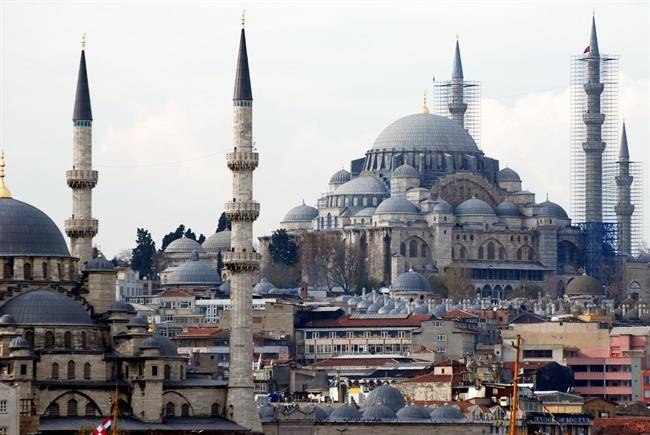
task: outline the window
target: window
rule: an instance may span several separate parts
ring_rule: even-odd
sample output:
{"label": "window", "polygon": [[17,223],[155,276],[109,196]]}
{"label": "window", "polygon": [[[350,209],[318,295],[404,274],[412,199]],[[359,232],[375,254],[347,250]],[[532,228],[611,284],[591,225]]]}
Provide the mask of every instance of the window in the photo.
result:
{"label": "window", "polygon": [[3,400],[1,401],[0,402],[0,413],[7,413],[8,411],[8,404],[7,400]]}
{"label": "window", "polygon": [[77,416],[78,410],[77,408],[78,404],[76,400],[71,398],[68,402],[67,407],[67,416]]}
{"label": "window", "polygon": [[481,259],[481,261],[484,257],[484,252],[483,247],[479,247],[478,250],[478,259]]}
{"label": "window", "polygon": [[46,411],[46,415],[51,416],[59,416],[59,407],[57,403],[51,403],[48,407]]}
{"label": "window", "polygon": [[85,407],[85,416],[95,416],[96,414],[94,403],[88,402]]}
{"label": "window", "polygon": [[219,416],[219,404],[215,402],[215,403],[212,404],[211,409],[211,416],[216,417],[214,416]]}
{"label": "window", "polygon": [[490,260],[492,260],[496,258],[495,255],[495,246],[494,242],[490,241],[487,246],[487,258]]}
{"label": "window", "polygon": [[23,267],[24,273],[24,279],[26,280],[30,280],[33,278],[32,275],[32,267],[30,263],[25,263]]}
{"label": "window", "polygon": [[409,243],[409,257],[417,257],[417,244],[416,240],[411,240]]}
{"label": "window", "polygon": [[499,250],[499,260],[505,260],[506,258],[506,251],[504,247],[500,247]]}
{"label": "window", "polygon": [[423,257],[427,257],[428,255],[428,248],[426,244],[427,243],[422,243],[421,248],[421,256]]}
{"label": "window", "polygon": [[175,414],[175,406],[172,402],[168,402],[166,406],[165,407],[165,416],[169,417],[173,417]]}
{"label": "window", "polygon": [[439,341],[446,341],[447,339],[447,338],[446,334],[439,334],[436,336],[436,340]]}
{"label": "window", "polygon": [[25,364],[21,364],[20,367],[20,374],[24,376],[25,375],[27,374],[27,365]]}
{"label": "window", "polygon": [[34,346],[34,332],[31,330],[29,330],[25,332],[25,337],[32,347]]}
{"label": "window", "polygon": [[7,435],[8,433],[8,428],[4,426],[0,426],[0,435]]}
{"label": "window", "polygon": [[48,330],[45,334],[44,347],[47,348],[53,348],[55,343],[54,335],[53,332],[49,331]]}
{"label": "window", "polygon": [[51,378],[54,379],[58,379],[59,377],[59,367],[58,363],[54,362],[51,367]]}
{"label": "window", "polygon": [[181,408],[181,416],[184,417],[188,417],[189,415],[189,407],[187,404],[183,404]]}
{"label": "window", "polygon": [[338,338],[337,337],[337,333],[335,332],[330,332],[329,334],[329,338],[332,339]]}
{"label": "window", "polygon": [[70,331],[66,331],[64,334],[64,346],[67,350],[68,349],[72,348],[72,335]]}
{"label": "window", "polygon": [[406,256],[406,247],[405,243],[401,243],[400,248],[400,255],[405,256]]}
{"label": "window", "polygon": [[48,279],[49,277],[48,264],[45,262],[43,262],[42,265],[42,275],[44,279]]}
{"label": "window", "polygon": [[71,361],[68,362],[67,371],[67,378],[70,380],[75,379],[75,362],[71,360]]}
{"label": "window", "polygon": [[88,346],[87,339],[87,333],[84,331],[82,331],[81,336],[81,346],[83,349],[87,349],[87,344]]}
{"label": "window", "polygon": [[[347,334],[347,338],[350,339],[354,338],[354,332],[348,331]],[[650,383],[649,381],[648,383]]]}
{"label": "window", "polygon": [[90,363],[85,363],[84,366],[84,379],[91,379],[91,367]]}
{"label": "window", "polygon": [[171,369],[169,365],[165,365],[164,368],[164,379],[166,380],[170,380],[171,376]]}
{"label": "window", "polygon": [[523,354],[524,358],[552,358],[552,350],[550,349],[524,349]]}

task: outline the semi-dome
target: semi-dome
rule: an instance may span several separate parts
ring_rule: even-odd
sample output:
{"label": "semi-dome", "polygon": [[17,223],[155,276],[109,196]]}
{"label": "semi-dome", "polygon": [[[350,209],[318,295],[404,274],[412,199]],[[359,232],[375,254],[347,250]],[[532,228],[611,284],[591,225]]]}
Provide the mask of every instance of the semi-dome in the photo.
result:
{"label": "semi-dome", "polygon": [[397,412],[397,416],[398,420],[402,421],[431,420],[430,411],[422,407],[411,405],[413,406],[406,406],[401,409]]}
{"label": "semi-dome", "polygon": [[135,314],[136,312],[135,308],[130,304],[124,301],[115,301],[111,306],[109,310],[109,312],[121,312],[131,314]]}
{"label": "semi-dome", "polygon": [[27,349],[31,348],[31,344],[24,337],[20,336],[12,339],[9,344],[9,348],[12,349]]}
{"label": "semi-dome", "polygon": [[404,407],[405,405],[405,401],[401,392],[397,389],[391,386],[384,384],[371,391],[364,402],[364,408],[367,408],[378,405],[383,405],[395,412]]}
{"label": "semi-dome", "polygon": [[231,231],[226,229],[222,231],[215,233],[210,236],[203,242],[202,247],[207,253],[216,255],[219,252],[225,252],[231,250]]}
{"label": "semi-dome", "polygon": [[80,304],[75,301],[70,297],[56,291],[44,289],[37,289],[19,295],[10,300],[0,308],[0,316],[8,314],[15,319],[16,324],[21,325],[25,324],[34,325],[94,325],[88,313],[84,310]]}
{"label": "semi-dome", "polygon": [[604,290],[602,286],[598,280],[585,274],[585,275],[578,276],[570,280],[566,286],[565,294],[570,296],[589,295],[602,295]]}
{"label": "semi-dome", "polygon": [[442,406],[434,409],[431,413],[431,418],[435,421],[442,421],[444,422],[449,421],[453,421],[458,422],[467,420],[466,418],[458,408],[453,406]]}
{"label": "semi-dome", "polygon": [[351,178],[351,173],[344,169],[341,169],[332,175],[329,182],[331,184],[342,184],[348,182]]}
{"label": "semi-dome", "polygon": [[362,415],[362,419],[371,421],[386,420],[392,420],[397,418],[396,414],[393,410],[388,407],[384,405],[371,405],[373,406],[366,407]]}
{"label": "semi-dome", "polygon": [[453,152],[474,153],[480,153],[475,141],[467,131],[456,122],[441,116],[425,113],[419,113],[400,118],[384,129],[377,138],[372,148],[376,150],[407,150]]}
{"label": "semi-dome", "polygon": [[424,276],[417,272],[411,270],[398,275],[392,285],[391,290],[394,292],[431,292],[432,290],[428,280]]}
{"label": "semi-dome", "polygon": [[396,168],[391,174],[391,178],[419,178],[419,174],[416,168],[408,164],[403,164]]}
{"label": "semi-dome", "polygon": [[84,268],[85,272],[110,272],[116,270],[112,262],[106,259],[102,255],[87,262]]}
{"label": "semi-dome", "polygon": [[369,217],[373,216],[377,208],[373,207],[365,207],[357,212],[354,216],[357,217]]}
{"label": "semi-dome", "polygon": [[519,217],[520,214],[517,205],[509,201],[505,201],[498,204],[495,211],[498,216],[511,217]]}
{"label": "semi-dome", "polygon": [[361,414],[353,405],[345,404],[338,407],[329,415],[328,420],[332,421],[343,420],[355,420],[361,418]]}
{"label": "semi-dome", "polygon": [[335,194],[340,195],[379,194],[387,194],[387,190],[385,184],[378,178],[372,175],[364,175],[353,179],[340,186],[335,192]]}
{"label": "semi-dome", "polygon": [[512,169],[508,167],[505,167],[498,172],[497,178],[499,182],[521,182],[521,179],[517,172]]}
{"label": "semi-dome", "polygon": [[436,213],[445,214],[452,214],[453,212],[453,208],[450,203],[439,197],[436,201],[436,205],[434,207],[432,211]]}
{"label": "semi-dome", "polygon": [[409,200],[402,196],[394,196],[387,198],[381,202],[375,211],[375,215],[388,214],[416,214],[419,212],[417,207]]}
{"label": "semi-dome", "polygon": [[167,254],[190,254],[195,251],[201,253],[205,253],[205,251],[200,244],[196,241],[183,235],[182,237],[173,241],[165,248],[164,252]]}
{"label": "semi-dome", "polygon": [[547,200],[546,202],[540,203],[541,207],[538,212],[538,216],[555,218],[562,219],[569,219],[569,218],[565,210],[559,205],[553,202]]}
{"label": "semi-dome", "polygon": [[174,268],[172,272],[167,275],[166,285],[212,285],[216,286],[222,283],[217,269],[213,267],[209,260],[203,260],[199,259],[198,253],[194,250],[191,260],[185,262]]}
{"label": "semi-dome", "polygon": [[494,216],[495,214],[493,210],[489,204],[482,200],[477,198],[471,198],[464,201],[457,206],[455,211],[456,215],[463,216]]}
{"label": "semi-dome", "polygon": [[0,256],[53,257],[70,257],[66,243],[62,234],[54,222],[42,211],[26,203],[10,198],[0,198]]}
{"label": "semi-dome", "polygon": [[167,338],[158,334],[154,334],[143,341],[140,345],[140,350],[152,349],[156,348],[159,349],[159,354],[162,356],[178,356],[178,352],[176,346]]}
{"label": "semi-dome", "polygon": [[1,316],[0,317],[0,325],[14,325],[16,324],[16,320],[9,314],[5,314]]}
{"label": "semi-dome", "polygon": [[304,204],[294,207],[284,216],[283,222],[310,222],[318,216],[318,209],[308,205]]}

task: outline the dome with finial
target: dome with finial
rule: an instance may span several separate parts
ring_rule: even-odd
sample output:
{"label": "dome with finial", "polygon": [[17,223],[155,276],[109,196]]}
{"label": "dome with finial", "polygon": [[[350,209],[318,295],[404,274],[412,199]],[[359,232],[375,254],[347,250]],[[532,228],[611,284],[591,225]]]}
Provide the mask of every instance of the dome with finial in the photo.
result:
{"label": "dome with finial", "polygon": [[391,289],[394,292],[431,292],[432,290],[428,280],[421,274],[410,269],[410,270],[399,275],[397,277],[392,284]]}
{"label": "dome with finial", "polygon": [[174,268],[167,276],[166,285],[202,285],[217,286],[221,284],[221,280],[217,269],[213,267],[212,263],[208,260],[201,260],[197,251],[191,252],[191,259]]}
{"label": "dome with finial", "polygon": [[231,230],[226,229],[219,232],[217,232],[208,237],[203,243],[202,246],[206,253],[216,256],[218,252],[225,252],[231,250]]}
{"label": "dome with finial", "polygon": [[373,421],[393,420],[397,418],[395,411],[384,405],[374,405],[365,408],[362,414],[362,420]]}
{"label": "dome with finial", "polygon": [[351,405],[347,404],[343,404],[335,409],[329,416],[328,419],[330,421],[338,421],[357,420],[361,418],[361,414],[356,408]]}
{"label": "dome with finial", "polygon": [[115,268],[112,262],[108,260],[104,257],[103,253],[99,252],[98,256],[87,262],[84,269],[87,272],[111,272],[115,270]]}
{"label": "dome with finial", "polygon": [[331,184],[342,184],[348,182],[351,178],[351,173],[344,169],[341,169],[332,175],[329,182]]}
{"label": "dome with finial", "polygon": [[571,279],[566,286],[565,294],[569,296],[591,295],[595,296],[604,294],[604,289],[600,282],[594,278],[585,274]]}
{"label": "dome with finial", "polygon": [[31,348],[31,344],[24,337],[20,336],[12,339],[9,344],[9,348],[13,350],[16,349],[27,349]]}
{"label": "dome with finial", "polygon": [[285,216],[282,222],[310,222],[318,216],[318,210],[312,206],[306,205],[303,200],[302,204],[292,208]]}
{"label": "dome with finial", "polygon": [[175,240],[168,244],[164,251],[167,254],[190,254],[195,251],[201,254],[205,253],[205,251],[200,244],[196,241],[183,235],[181,238]]}
{"label": "dome with finial", "polygon": [[380,405],[384,405],[394,412],[396,412],[405,406],[405,401],[401,392],[397,389],[387,384],[383,384],[370,392],[364,402],[364,408],[367,409],[373,406]]}
{"label": "dome with finial", "polygon": [[478,198],[474,197],[464,201],[457,206],[455,211],[456,215],[463,216],[494,216],[495,212],[489,204]]}
{"label": "dome with finial", "polygon": [[450,203],[446,201],[440,197],[439,197],[434,201],[436,201],[436,205],[434,207],[432,211],[435,213],[444,214],[452,214],[453,212],[453,208]]}
{"label": "dome with finial", "polygon": [[508,167],[505,167],[498,172],[497,178],[499,182],[520,182],[522,181],[518,173],[512,169]]}
{"label": "dome with finial", "polygon": [[419,178],[420,176],[416,168],[408,164],[404,163],[395,169],[391,174],[391,178]]}

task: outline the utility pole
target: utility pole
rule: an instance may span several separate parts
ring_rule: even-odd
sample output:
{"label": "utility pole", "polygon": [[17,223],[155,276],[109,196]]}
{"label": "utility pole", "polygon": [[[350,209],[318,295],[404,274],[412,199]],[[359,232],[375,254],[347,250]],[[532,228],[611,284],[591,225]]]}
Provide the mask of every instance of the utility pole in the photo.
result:
{"label": "utility pole", "polygon": [[511,403],[511,408],[509,430],[509,435],[515,435],[515,429],[516,419],[518,408],[518,392],[519,370],[520,344],[521,340],[521,336],[517,335],[515,350],[515,362],[513,370],[513,395]]}

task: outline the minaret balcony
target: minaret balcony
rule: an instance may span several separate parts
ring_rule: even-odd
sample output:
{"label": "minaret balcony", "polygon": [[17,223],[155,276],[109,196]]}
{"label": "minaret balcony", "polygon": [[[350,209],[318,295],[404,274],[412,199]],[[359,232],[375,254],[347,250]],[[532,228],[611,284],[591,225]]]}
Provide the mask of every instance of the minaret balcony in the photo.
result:
{"label": "minaret balcony", "polygon": [[598,95],[602,93],[604,89],[604,84],[599,82],[588,82],[584,84],[584,89],[588,96],[589,95]]}
{"label": "minaret balcony", "polygon": [[225,204],[224,212],[231,222],[246,221],[252,222],[256,220],[259,215],[260,209],[260,205],[255,201],[249,200],[251,201],[243,201],[229,202]]}
{"label": "minaret balcony", "polygon": [[453,102],[448,105],[448,109],[451,114],[464,114],[466,111],[468,106],[466,103],[458,102]]}
{"label": "minaret balcony", "polygon": [[66,171],[66,177],[67,183],[70,188],[93,188],[96,186],[98,179],[98,171],[94,170],[80,170],[76,169]]}
{"label": "minaret balcony", "polygon": [[226,160],[228,168],[233,171],[251,171],[255,169],[258,165],[259,161],[259,154],[256,152],[231,152],[226,154]]}
{"label": "minaret balcony", "polygon": [[223,258],[224,264],[228,270],[235,272],[244,271],[254,271],[258,269],[260,264],[261,256],[259,253],[251,251],[249,252],[239,252],[227,251],[223,253]]}
{"label": "minaret balcony", "polygon": [[633,180],[633,177],[629,175],[619,175],[615,177],[616,185],[619,186],[624,186],[628,187],[632,184]]}
{"label": "minaret balcony", "polygon": [[619,204],[615,206],[615,214],[618,216],[630,216],[633,214],[634,210],[634,205],[627,203],[629,204]]}
{"label": "minaret balcony", "polygon": [[605,119],[605,114],[599,113],[584,112],[582,116],[583,122],[587,125],[602,125]]}
{"label": "minaret balcony", "polygon": [[587,153],[601,153],[604,151],[605,147],[605,143],[601,141],[585,141],[587,142],[583,142],[582,146],[583,150]]}
{"label": "minaret balcony", "polygon": [[66,234],[72,238],[77,238],[94,237],[98,232],[98,220],[90,218],[69,218],[71,219],[66,219],[64,225]]}

